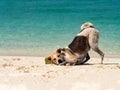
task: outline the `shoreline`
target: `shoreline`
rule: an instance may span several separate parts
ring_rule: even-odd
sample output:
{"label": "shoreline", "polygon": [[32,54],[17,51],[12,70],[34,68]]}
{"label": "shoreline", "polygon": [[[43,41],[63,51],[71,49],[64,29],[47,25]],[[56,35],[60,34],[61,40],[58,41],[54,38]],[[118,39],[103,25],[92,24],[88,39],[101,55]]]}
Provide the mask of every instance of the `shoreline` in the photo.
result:
{"label": "shoreline", "polygon": [[[30,54],[26,55],[0,55],[0,57],[46,57],[52,54],[52,53],[48,55],[28,55]],[[107,58],[120,58],[120,55],[119,54],[117,55],[118,54],[114,55],[106,55],[106,53],[104,57]],[[90,57],[93,58],[100,58],[100,56],[99,55],[95,53],[93,54],[89,53]]]}

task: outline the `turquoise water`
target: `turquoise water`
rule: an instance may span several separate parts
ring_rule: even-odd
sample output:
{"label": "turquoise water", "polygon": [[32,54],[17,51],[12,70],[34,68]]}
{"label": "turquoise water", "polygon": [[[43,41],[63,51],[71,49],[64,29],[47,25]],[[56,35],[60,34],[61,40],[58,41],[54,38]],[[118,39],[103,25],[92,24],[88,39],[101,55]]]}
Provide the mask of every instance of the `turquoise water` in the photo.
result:
{"label": "turquoise water", "polygon": [[0,0],[0,55],[28,55],[41,56],[45,56],[50,54],[58,48],[67,46],[72,40],[76,34],[80,31],[80,27],[84,22],[88,21],[92,22],[95,26],[100,32],[100,39],[99,46],[103,52],[107,55],[115,55],[120,56],[120,4],[119,0]]}

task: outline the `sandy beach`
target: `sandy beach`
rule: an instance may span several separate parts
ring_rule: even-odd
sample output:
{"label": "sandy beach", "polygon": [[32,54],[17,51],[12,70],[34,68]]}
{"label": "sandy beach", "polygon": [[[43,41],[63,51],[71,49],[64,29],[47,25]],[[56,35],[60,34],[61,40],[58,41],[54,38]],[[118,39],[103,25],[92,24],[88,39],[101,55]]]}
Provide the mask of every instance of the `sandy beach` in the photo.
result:
{"label": "sandy beach", "polygon": [[46,65],[44,62],[44,57],[34,57],[10,56],[1,56],[0,59],[0,90],[119,90],[120,88],[120,58],[105,58],[104,63],[103,65],[99,64],[100,62],[100,58],[91,58],[91,60],[84,65],[74,66],[62,66],[50,65]]}

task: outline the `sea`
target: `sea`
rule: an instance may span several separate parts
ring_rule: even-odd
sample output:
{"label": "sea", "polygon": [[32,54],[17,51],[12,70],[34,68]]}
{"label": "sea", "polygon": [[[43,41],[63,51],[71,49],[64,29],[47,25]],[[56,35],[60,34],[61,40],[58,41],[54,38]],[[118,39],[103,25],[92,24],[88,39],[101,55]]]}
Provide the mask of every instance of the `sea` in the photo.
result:
{"label": "sea", "polygon": [[[105,56],[114,57],[120,57],[120,1],[118,0],[0,0],[0,56],[4,55],[9,56],[39,56],[43,56],[43,57],[51,55],[55,50],[59,48],[63,48],[70,44],[73,39],[80,31],[80,26],[84,23],[89,21],[95,25],[96,29],[98,29],[100,33],[99,46],[99,47],[105,54]],[[99,56],[92,50],[90,51],[91,55],[99,57]]]}

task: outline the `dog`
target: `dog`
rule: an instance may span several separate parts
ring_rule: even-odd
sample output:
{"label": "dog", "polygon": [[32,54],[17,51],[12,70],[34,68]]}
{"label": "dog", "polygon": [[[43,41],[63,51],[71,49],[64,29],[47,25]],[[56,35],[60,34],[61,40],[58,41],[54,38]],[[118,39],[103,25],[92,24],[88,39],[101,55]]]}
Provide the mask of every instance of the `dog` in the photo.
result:
{"label": "dog", "polygon": [[90,58],[89,54],[88,53],[88,52],[90,49],[91,48],[101,56],[101,64],[103,64],[104,53],[98,48],[99,33],[97,29],[95,29],[94,25],[92,23],[88,22],[84,23],[81,27],[81,32],[78,34],[76,36],[73,40],[68,46],[67,48],[59,49],[57,51],[59,50],[59,55],[61,56],[57,57],[58,53],[58,52],[53,53],[49,58],[49,60],[51,60],[55,63],[59,65],[59,64],[62,65],[67,65],[65,64],[69,63],[73,65],[83,64],[89,60]]}
{"label": "dog", "polygon": [[83,64],[90,59],[88,52],[90,48],[89,45],[87,37],[83,36],[76,36],[73,40],[68,46],[67,48],[61,48],[57,50],[55,50],[57,51],[53,53],[49,58],[49,60],[50,60],[56,64],[59,65],[76,65]]}

